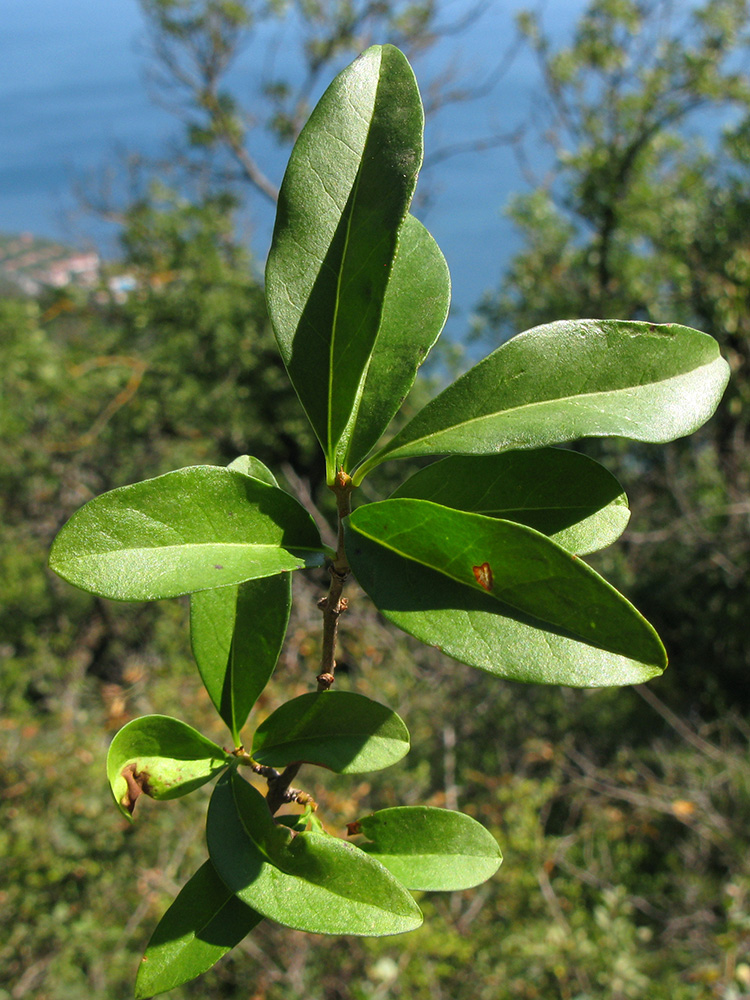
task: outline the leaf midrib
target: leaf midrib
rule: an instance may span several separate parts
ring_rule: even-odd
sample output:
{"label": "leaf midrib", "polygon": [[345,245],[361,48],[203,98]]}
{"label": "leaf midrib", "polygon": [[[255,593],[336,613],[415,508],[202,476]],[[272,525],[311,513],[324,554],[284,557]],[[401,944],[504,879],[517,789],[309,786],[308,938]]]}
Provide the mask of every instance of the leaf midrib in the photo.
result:
{"label": "leaf midrib", "polygon": [[[407,919],[408,915],[400,910],[387,908],[375,902],[364,901],[356,897],[344,894],[331,888],[327,884],[313,881],[293,872],[289,872],[274,862],[270,858],[250,832],[238,807],[235,798],[235,807],[237,815],[246,835],[252,842],[263,859],[263,863],[287,878],[291,878],[353,904],[358,907],[363,906],[381,913],[384,913]],[[351,845],[345,845],[350,848],[361,853],[363,857],[369,857],[366,852]],[[337,838],[331,838],[343,844],[347,843]],[[388,869],[382,866],[384,871],[389,874]],[[328,835],[316,834],[320,837]],[[378,861],[374,857],[369,860]]]}
{"label": "leaf midrib", "polygon": [[498,860],[498,854],[461,852],[428,853],[424,852],[406,853],[392,852],[380,847],[379,849],[374,842],[363,845],[361,849],[372,856],[384,857],[390,859],[402,859],[406,861],[421,860],[426,861],[463,859]]}
{"label": "leaf midrib", "polygon": [[322,548],[292,544],[287,545],[268,543],[236,542],[186,542],[181,544],[163,545],[144,545],[133,548],[115,548],[92,551],[79,555],[70,556],[56,561],[56,566],[69,565],[76,565],[97,557],[115,555],[127,556],[136,553],[157,551],[169,554],[174,550],[193,549],[214,549],[218,547],[233,549],[250,550],[255,552],[266,551],[282,551],[290,553],[299,552],[321,552]]}
{"label": "leaf midrib", "polygon": [[[368,124],[367,135],[363,144],[360,159],[351,194],[351,209],[348,215],[342,256],[336,279],[336,294],[329,350],[327,416],[327,444],[328,452],[327,459],[330,464],[335,464],[337,442],[333,442],[334,359],[338,327],[338,320],[343,277],[349,249],[352,221],[354,216],[362,173],[362,167],[370,136],[380,85],[380,76],[382,69],[382,53],[378,71],[378,82],[374,92],[372,111]],[[336,471],[334,467],[331,471],[335,475]]]}
{"label": "leaf midrib", "polygon": [[[696,375],[701,371],[714,365],[714,361],[699,367],[667,378],[609,390],[555,397],[543,400],[537,400],[484,414],[451,424],[416,438],[408,439],[401,445],[396,444],[391,451],[388,445],[376,458],[392,457],[401,450],[450,432],[466,428],[473,424],[503,415],[514,415],[524,410],[554,404],[564,404],[574,401],[595,399],[602,396],[612,396],[635,392],[641,389],[662,385],[690,376]],[[391,444],[397,442],[396,437]]]}
{"label": "leaf midrib", "polygon": [[387,743],[407,743],[407,739],[394,736],[382,735],[378,733],[372,733],[365,731],[353,731],[348,733],[340,733],[317,736],[298,737],[287,739],[282,742],[265,743],[253,752],[260,754],[271,751],[294,747],[298,745],[319,742],[324,742],[328,744],[334,741],[350,740],[353,738],[366,737],[367,742],[376,741]]}
{"label": "leaf midrib", "polygon": [[[470,591],[495,600],[499,604],[504,604],[515,609],[523,614],[530,615],[546,623],[569,630],[574,635],[578,635],[583,642],[590,641],[569,625],[546,617],[537,612],[533,612],[515,603],[504,594],[501,599],[494,594],[474,586],[470,582],[424,560],[406,553],[380,538],[374,536],[356,526],[352,526],[352,529],[375,544],[389,550],[400,557],[423,566],[429,570],[439,573],[461,586],[465,587]],[[523,529],[528,527],[514,522],[507,522],[515,527]],[[470,514],[474,512],[463,512]],[[535,529],[526,529],[532,531]]]}

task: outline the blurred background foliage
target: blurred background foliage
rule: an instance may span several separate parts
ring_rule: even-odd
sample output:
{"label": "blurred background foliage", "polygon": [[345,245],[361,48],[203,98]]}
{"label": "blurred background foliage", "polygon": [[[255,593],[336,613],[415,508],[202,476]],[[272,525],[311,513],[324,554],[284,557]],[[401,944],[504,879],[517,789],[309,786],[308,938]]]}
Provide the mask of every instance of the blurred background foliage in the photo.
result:
{"label": "blurred background foliage", "polygon": [[[567,48],[553,45],[537,15],[523,16],[518,27],[542,70],[537,118],[519,150],[533,165],[536,145],[545,143],[551,168],[509,206],[523,245],[480,307],[472,337],[486,349],[539,322],[574,316],[612,316],[693,324],[718,338],[734,372],[722,410],[700,434],[665,448],[614,442],[581,444],[619,475],[632,500],[633,522],[622,542],[595,563],[657,625],[671,653],[671,670],[646,688],[587,692],[506,684],[450,661],[384,625],[353,586],[342,628],[338,684],[386,701],[406,718],[414,744],[406,763],[372,776],[349,778],[303,773],[331,833],[370,809],[415,802],[463,809],[487,825],[501,843],[506,861],[495,879],[471,892],[422,896],[426,924],[410,936],[378,940],[322,938],[264,923],[212,972],[172,996],[288,1000],[604,998],[631,1000],[750,997],[750,792],[748,675],[750,460],[748,451],[750,210],[750,11],[744,0],[709,0],[690,9],[667,0],[594,0]],[[69,1000],[130,997],[139,956],[162,910],[205,856],[198,820],[206,806],[205,789],[171,804],[143,803],[135,826],[126,825],[111,804],[102,768],[108,742],[121,724],[147,711],[177,715],[222,743],[226,738],[191,665],[185,603],[115,604],[74,591],[45,570],[46,552],[57,529],[80,504],[104,490],[191,463],[226,463],[243,451],[259,456],[306,503],[330,515],[319,456],[275,351],[257,266],[236,236],[235,214],[245,197],[273,197],[254,161],[247,115],[222,84],[224,70],[258,18],[282,9],[238,0],[141,0],[152,29],[154,67],[180,91],[186,128],[180,178],[152,175],[121,211],[121,271],[134,276],[129,295],[66,289],[29,298],[5,289],[0,300],[0,474],[1,674],[0,763],[0,999]],[[286,142],[306,116],[305,89],[377,34],[413,49],[431,44],[437,4],[342,3],[300,3],[308,75],[301,89],[276,85],[262,121]],[[309,689],[319,653],[317,600],[325,578],[297,576],[292,626],[274,680],[257,705],[256,721],[285,699]],[[403,465],[366,484],[369,496],[386,495]],[[406,410],[432,391],[428,380]]]}

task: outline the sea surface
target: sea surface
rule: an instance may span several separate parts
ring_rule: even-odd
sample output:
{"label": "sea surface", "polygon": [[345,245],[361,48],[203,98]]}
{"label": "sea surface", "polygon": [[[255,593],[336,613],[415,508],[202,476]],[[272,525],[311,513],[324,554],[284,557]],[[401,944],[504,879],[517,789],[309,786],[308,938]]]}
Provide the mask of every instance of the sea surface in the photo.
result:
{"label": "sea surface", "polygon": [[[117,229],[83,209],[81,202],[95,196],[109,167],[115,168],[130,151],[157,158],[180,136],[180,125],[172,114],[155,103],[147,79],[148,56],[145,26],[136,0],[1,0],[0,55],[0,232],[24,232],[60,239],[77,246],[95,246],[106,256],[117,255]],[[440,244],[452,272],[454,305],[450,325],[451,335],[460,339],[470,322],[472,308],[485,290],[494,287],[518,241],[503,212],[512,194],[528,188],[510,145],[439,159],[439,151],[532,123],[540,79],[532,56],[521,52],[485,97],[448,106],[430,122],[426,140],[427,164],[419,187],[430,195],[418,213]],[[455,67],[455,86],[479,86],[491,75],[513,40],[513,16],[523,3],[485,2],[483,15],[464,31],[448,36],[415,67],[422,88],[448,67]],[[251,101],[268,75],[298,77],[299,27],[291,21],[261,25],[232,70],[232,86]],[[273,223],[273,208],[254,196],[249,199],[243,229],[262,267]],[[556,39],[566,38],[584,5],[583,0],[547,3],[545,20]],[[289,152],[259,134],[255,153],[274,182],[279,184]],[[475,0],[447,0],[443,5],[443,23],[455,23],[476,6]],[[544,168],[543,152],[531,148],[539,170]]]}

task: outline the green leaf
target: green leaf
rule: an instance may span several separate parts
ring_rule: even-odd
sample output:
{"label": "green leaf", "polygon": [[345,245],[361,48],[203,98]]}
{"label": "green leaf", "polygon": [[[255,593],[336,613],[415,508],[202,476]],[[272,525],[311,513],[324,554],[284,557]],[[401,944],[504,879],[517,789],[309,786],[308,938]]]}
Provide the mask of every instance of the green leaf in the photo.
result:
{"label": "green leaf", "polygon": [[269,485],[276,487],[278,483],[272,472],[258,459],[252,456],[246,455],[242,455],[231,462],[227,467],[231,470],[239,472],[252,478],[257,479]]}
{"label": "green leaf", "polygon": [[452,891],[471,888],[485,881],[495,874],[502,861],[501,851],[493,837],[480,823],[460,812],[430,807],[396,807],[378,811],[349,826],[350,834],[362,833],[372,842],[360,844],[361,849],[377,859],[404,885],[411,890]]}
{"label": "green leaf", "polygon": [[713,338],[687,327],[618,321],[571,320],[540,326],[508,341],[432,400],[383,449],[366,462],[354,477],[357,485],[368,471],[385,459],[437,454],[486,454],[520,448],[535,448],[591,436],[620,436],[650,442],[665,442],[693,432],[713,414],[728,381],[729,370]]}
{"label": "green leaf", "polygon": [[[240,743],[239,734],[254,704],[273,672],[284,641],[292,602],[291,575],[281,575],[249,581],[240,585],[195,593],[190,598],[190,630],[192,650],[202,679],[214,705],[232,733],[236,746]],[[275,477],[260,460],[246,455],[232,461],[229,468],[276,487]]]}
{"label": "green leaf", "polygon": [[306,832],[296,834],[274,823],[264,799],[255,788],[231,771],[218,782],[211,799],[207,820],[207,839],[211,861],[224,883],[241,899],[258,912],[288,927],[315,933],[379,936],[405,932],[420,926],[422,918],[421,912],[405,888],[378,862],[350,844],[330,835]]}
{"label": "green leaf", "polygon": [[306,762],[325,767],[337,773],[360,773],[385,768],[399,761],[409,750],[409,735],[405,725],[397,714],[385,706],[356,693],[327,691],[302,695],[282,705],[259,726],[253,738],[252,755],[259,763],[281,768],[296,762]]}
{"label": "green leaf", "polygon": [[627,526],[630,514],[626,497],[618,481],[601,465],[584,455],[573,451],[549,448],[531,451],[514,451],[486,456],[455,456],[438,461],[416,473],[392,493],[392,498],[408,498],[425,499],[444,506],[522,523],[545,534],[571,552],[584,554],[602,549],[617,539]]}
{"label": "green leaf", "polygon": [[201,677],[215,707],[232,733],[235,745],[239,745],[239,734],[247,719],[249,713],[273,672],[285,638],[292,601],[292,583],[290,574],[282,574],[272,577],[249,581],[238,586],[205,591],[190,596],[190,624],[191,644]]}
{"label": "green leaf", "polygon": [[656,632],[628,601],[584,563],[541,534],[525,526],[441,507],[423,500],[388,500],[358,508],[345,522],[347,558],[359,582],[385,616],[409,633],[463,662],[512,680],[586,687],[639,683],[663,671],[667,658]]}
{"label": "green leaf", "polygon": [[233,761],[233,757],[188,725],[174,718],[160,715],[150,715],[133,720],[124,726],[115,736],[109,748],[107,760],[107,775],[116,802],[125,815],[131,816],[138,796],[143,793],[157,800],[167,800],[183,796],[209,781]]}
{"label": "green leaf", "polygon": [[263,918],[233,895],[217,875],[210,861],[206,861],[185,885],[164,915],[151,936],[138,972],[135,990],[136,1000],[142,1000],[168,991],[193,979],[209,969],[248,934]]}
{"label": "green leaf", "polygon": [[280,192],[276,223],[266,271],[266,289],[269,311],[282,355],[292,381],[326,455],[328,477],[331,482],[346,449],[345,437],[376,342],[389,277],[396,250],[397,236],[412,197],[422,157],[423,112],[415,77],[403,54],[390,45],[371,47],[337,76],[325,92],[295,144]]}
{"label": "green leaf", "polygon": [[400,407],[413,384],[418,370],[436,341],[445,323],[450,302],[450,277],[445,260],[437,244],[427,230],[412,215],[407,215],[399,236],[398,247],[386,292],[380,326],[358,404],[353,413],[351,423],[352,431],[344,464],[344,469],[350,469],[365,456],[376,443]]}
{"label": "green leaf", "polygon": [[145,600],[165,598],[238,583],[320,563],[322,547],[315,523],[301,505],[285,492],[234,470],[209,466],[189,467],[133,485],[122,487],[91,500],[69,520],[57,536],[50,554],[50,565],[64,580],[100,596],[121,600]]}

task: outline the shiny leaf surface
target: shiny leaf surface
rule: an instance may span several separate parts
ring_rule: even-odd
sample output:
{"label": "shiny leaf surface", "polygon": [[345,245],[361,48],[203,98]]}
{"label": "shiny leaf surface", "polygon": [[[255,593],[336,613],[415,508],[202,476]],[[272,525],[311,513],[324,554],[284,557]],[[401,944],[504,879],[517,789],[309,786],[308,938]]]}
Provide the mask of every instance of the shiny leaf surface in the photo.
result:
{"label": "shiny leaf surface", "polygon": [[275,825],[263,798],[257,790],[233,772],[229,772],[217,783],[209,808],[207,822],[207,839],[211,860],[222,880],[241,899],[258,912],[289,927],[317,933],[377,936],[401,933],[418,927],[422,921],[421,912],[408,892],[379,862],[346,842],[326,834],[308,832],[293,834],[287,827]]}
{"label": "shiny leaf surface", "polygon": [[68,582],[98,595],[121,600],[160,599],[234,584],[320,563],[322,546],[315,523],[301,505],[286,492],[231,469],[196,465],[130,486],[122,487],[91,500],[70,519],[57,536],[50,555],[50,566]]}
{"label": "shiny leaf surface", "polygon": [[391,45],[371,47],[339,74],[325,92],[296,141],[280,192],[275,228],[266,271],[266,291],[270,316],[287,370],[326,455],[329,483],[346,451],[346,436],[379,331],[386,288],[396,250],[398,233],[410,204],[422,158],[423,111],[414,75],[404,56]]}
{"label": "shiny leaf surface", "polygon": [[161,919],[150,939],[138,971],[135,992],[136,1000],[142,1000],[168,991],[201,975],[237,944],[261,921],[262,917],[235,897],[219,878],[210,862],[206,861],[185,885]]}
{"label": "shiny leaf surface", "polygon": [[413,216],[408,214],[399,235],[398,248],[387,287],[380,326],[360,396],[351,418],[351,431],[344,466],[349,470],[367,454],[376,443],[400,407],[413,384],[418,370],[440,334],[447,317],[450,300],[450,277],[445,259],[431,235]]}
{"label": "shiny leaf surface", "polygon": [[567,450],[549,448],[531,451],[512,451],[489,456],[456,456],[443,459],[419,471],[393,492],[392,498],[411,498],[424,499],[449,507],[522,523],[543,533],[571,552],[584,554],[604,548],[619,537],[627,525],[630,514],[626,497],[618,481],[603,466],[582,454]]}
{"label": "shiny leaf surface", "polygon": [[302,695],[282,705],[259,726],[253,738],[252,755],[260,763],[276,767],[283,767],[300,761],[320,765],[338,773],[360,773],[385,768],[399,761],[409,750],[409,733],[400,717],[390,709],[362,695],[350,692],[328,691]]}
{"label": "shiny leaf surface", "polygon": [[192,594],[190,601],[190,628],[192,649],[204,684],[215,707],[232,733],[236,746],[240,743],[239,734],[247,719],[249,713],[273,673],[285,638],[292,600],[291,574],[281,574],[229,587]]}
{"label": "shiny leaf surface", "polygon": [[509,340],[445,390],[420,411],[398,435],[366,463],[357,474],[357,481],[384,458],[447,454],[487,454],[519,448],[536,448],[592,436],[619,436],[650,442],[666,442],[695,431],[714,413],[730,374],[714,339],[687,327],[607,320],[569,320],[538,327]]}
{"label": "shiny leaf surface", "polygon": [[410,890],[452,891],[470,888],[482,883],[495,874],[502,861],[501,851],[491,834],[477,821],[460,812],[424,806],[388,808],[364,817],[354,824],[351,832],[363,833],[370,842],[360,844],[361,849],[376,858]]}
{"label": "shiny leaf surface", "polygon": [[510,679],[577,686],[603,686],[641,682],[661,672],[667,664],[663,647],[654,630],[630,603],[584,563],[533,529],[511,522],[450,510],[423,500],[388,500],[359,508],[349,517],[346,529],[347,558],[359,582],[385,616],[409,633],[462,661]]}
{"label": "shiny leaf surface", "polygon": [[[281,575],[246,582],[237,586],[199,592],[190,596],[190,632],[192,649],[201,677],[215,707],[231,731],[236,745],[240,743],[239,734],[257,698],[267,683],[275,667],[285,636],[292,602],[291,575]],[[244,455],[232,462],[229,468],[276,487],[277,483],[273,475],[263,463],[251,456]]]}

